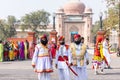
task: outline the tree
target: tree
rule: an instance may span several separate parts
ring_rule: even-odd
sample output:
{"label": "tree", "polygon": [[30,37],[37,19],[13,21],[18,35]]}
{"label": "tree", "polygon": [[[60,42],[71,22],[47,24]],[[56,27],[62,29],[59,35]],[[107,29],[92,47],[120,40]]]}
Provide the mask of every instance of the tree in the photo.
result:
{"label": "tree", "polygon": [[15,24],[17,20],[16,20],[15,16],[9,15],[7,18],[7,24],[6,22],[7,25],[6,26],[7,30],[6,28],[8,35],[8,37],[12,37],[13,36],[17,34],[15,33],[17,33],[15,28],[14,25]]}
{"label": "tree", "polygon": [[[4,40],[7,36],[6,30],[4,26],[5,22],[6,21],[1,19],[0,22],[0,39]],[[6,37],[5,35],[6,33]]]}
{"label": "tree", "polygon": [[96,21],[94,25],[93,26],[92,31],[91,31],[94,36],[100,28],[100,21]]}
{"label": "tree", "polygon": [[[39,11],[32,12],[28,14],[27,14],[21,18],[22,24],[22,29],[27,29],[28,28],[37,33],[39,33],[39,29],[46,29],[48,24],[49,24],[49,18],[50,14],[47,12],[43,10],[37,10]],[[25,25],[25,26],[24,27],[24,25]]]}
{"label": "tree", "polygon": [[117,3],[118,3],[119,0],[104,0],[108,3],[107,4],[108,7],[113,6]]}
{"label": "tree", "polygon": [[7,17],[7,21],[8,25],[13,26],[14,26],[15,22],[16,24],[16,20],[15,16],[10,15]]}
{"label": "tree", "polygon": [[[107,2],[107,7],[108,7],[108,18],[105,20],[105,25],[107,26],[108,25],[108,27],[110,27],[110,30],[112,28],[116,29],[116,30],[118,30],[118,37],[119,39],[118,39],[119,45],[118,45],[118,48],[120,49],[120,0],[105,0]],[[119,51],[120,51],[120,50]],[[120,53],[120,52],[119,53]]]}
{"label": "tree", "polygon": [[118,13],[119,15],[118,6],[114,6],[116,7],[112,7],[108,9],[108,14],[107,12],[108,15],[106,19],[104,19],[104,28],[106,29],[110,28],[109,29],[115,28],[113,29],[118,29],[118,26],[115,25],[118,25],[119,20]]}
{"label": "tree", "polygon": [[2,40],[6,39],[10,37],[13,37],[16,33],[15,27],[14,26],[15,21],[16,23],[16,18],[13,16],[9,16],[8,15],[7,20],[5,20],[1,19],[0,22],[0,35],[1,33],[0,37]]}

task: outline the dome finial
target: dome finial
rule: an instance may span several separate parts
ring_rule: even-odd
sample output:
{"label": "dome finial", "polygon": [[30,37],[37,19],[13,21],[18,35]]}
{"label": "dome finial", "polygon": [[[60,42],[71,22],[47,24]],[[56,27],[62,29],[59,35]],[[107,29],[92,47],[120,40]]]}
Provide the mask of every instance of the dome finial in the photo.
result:
{"label": "dome finial", "polygon": [[69,14],[82,14],[84,12],[85,8],[85,7],[84,3],[80,2],[80,0],[69,0],[69,2],[65,4],[63,10],[64,8],[64,13]]}

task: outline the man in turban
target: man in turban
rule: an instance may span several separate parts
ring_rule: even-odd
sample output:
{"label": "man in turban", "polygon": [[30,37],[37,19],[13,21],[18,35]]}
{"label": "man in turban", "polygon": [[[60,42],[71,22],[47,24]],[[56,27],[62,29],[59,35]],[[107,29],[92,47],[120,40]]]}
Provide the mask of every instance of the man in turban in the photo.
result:
{"label": "man in turban", "polygon": [[35,48],[34,54],[32,60],[32,65],[34,69],[34,71],[38,73],[38,80],[50,80],[50,73],[53,72],[52,65],[52,58],[50,53],[49,52],[48,45],[47,47],[48,40],[46,35],[42,35],[40,39],[42,39],[40,41],[42,42],[38,44],[37,44]]}
{"label": "man in turban", "polygon": [[69,60],[72,62],[68,62],[72,64],[70,65],[73,66],[73,70],[79,75],[77,76],[76,76],[74,80],[87,80],[87,74],[86,69],[86,65],[90,64],[89,63],[88,55],[87,50],[87,46],[83,43],[81,43],[81,36],[79,34],[75,34],[74,37],[74,41],[75,42],[71,43],[70,48],[72,55],[72,60]]}
{"label": "man in turban", "polygon": [[70,80],[70,76],[68,66],[66,63],[66,61],[68,61],[70,57],[69,58],[70,54],[70,51],[68,45],[65,44],[65,37],[64,36],[60,36],[58,40],[59,41],[59,45],[57,46],[56,55],[55,67],[58,69],[59,79],[60,80]]}
{"label": "man in turban", "polygon": [[43,45],[46,46],[48,42],[47,37],[46,35],[42,35],[40,39],[42,40],[40,40]]}

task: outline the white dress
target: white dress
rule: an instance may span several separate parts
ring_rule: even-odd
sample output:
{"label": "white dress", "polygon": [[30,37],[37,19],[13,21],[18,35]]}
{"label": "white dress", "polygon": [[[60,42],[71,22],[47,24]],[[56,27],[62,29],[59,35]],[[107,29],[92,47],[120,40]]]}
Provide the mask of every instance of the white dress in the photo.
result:
{"label": "white dress", "polygon": [[70,75],[68,67],[66,63],[64,63],[66,62],[59,59],[61,55],[63,57],[64,56],[68,57],[68,61],[70,58],[70,50],[68,49],[66,49],[65,45],[61,45],[57,51],[56,52],[56,61],[55,62],[58,66],[58,70],[59,80],[70,80]]}
{"label": "white dress", "polygon": [[[76,78],[73,80],[87,80],[88,76],[87,78],[86,65],[86,60],[88,60],[88,54],[86,49],[86,52],[84,56],[84,65],[82,67],[80,64],[80,59],[77,59],[77,66],[74,66],[72,67],[74,71],[79,75],[74,77]],[[74,54],[79,55],[81,51],[82,43],[81,43],[78,45],[77,46],[74,42],[73,44],[75,44],[75,46],[76,50],[75,48],[76,53]],[[71,61],[74,59],[70,60]]]}
{"label": "white dress", "polygon": [[49,73],[52,72],[53,72],[52,65],[52,59],[50,53],[48,52],[48,48],[46,47],[41,44],[37,44],[35,48],[35,50],[32,60],[32,66],[35,66],[34,71],[38,73],[38,79],[41,80],[50,80],[50,76]]}
{"label": "white dress", "polygon": [[103,54],[106,59],[108,64],[110,64],[111,60],[110,55],[108,48],[108,44],[104,39],[103,44]]}

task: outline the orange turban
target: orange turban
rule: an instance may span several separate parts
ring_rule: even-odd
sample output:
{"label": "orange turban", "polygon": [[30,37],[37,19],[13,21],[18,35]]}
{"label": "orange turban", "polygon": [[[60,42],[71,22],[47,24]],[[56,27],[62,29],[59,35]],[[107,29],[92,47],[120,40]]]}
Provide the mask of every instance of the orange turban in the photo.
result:
{"label": "orange turban", "polygon": [[74,37],[74,39],[82,37],[78,34],[75,34]]}
{"label": "orange turban", "polygon": [[64,36],[60,36],[58,40],[61,41],[65,39]]}

